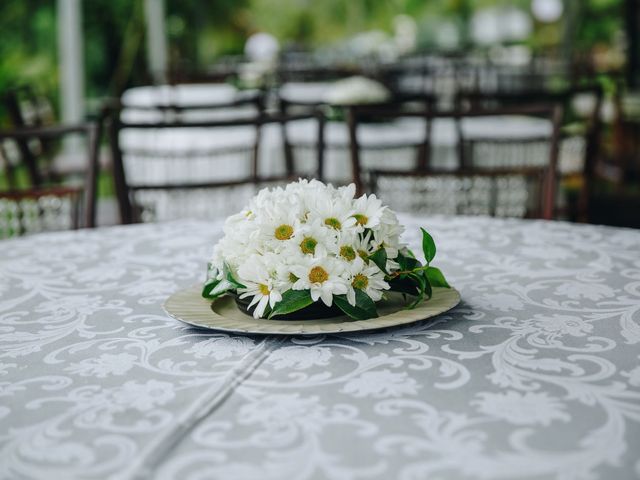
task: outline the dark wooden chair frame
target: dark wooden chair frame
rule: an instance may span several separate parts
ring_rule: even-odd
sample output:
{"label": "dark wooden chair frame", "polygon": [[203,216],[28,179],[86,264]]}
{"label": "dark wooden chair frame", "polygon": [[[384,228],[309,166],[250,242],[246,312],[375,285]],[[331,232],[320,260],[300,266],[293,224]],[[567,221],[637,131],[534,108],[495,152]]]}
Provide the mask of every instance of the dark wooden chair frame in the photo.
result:
{"label": "dark wooden chair frame", "polygon": [[[542,105],[518,108],[505,108],[490,110],[436,112],[430,111],[416,112],[370,106],[354,106],[349,108],[348,118],[353,179],[359,193],[364,191],[363,173],[361,168],[360,155],[360,145],[357,138],[357,130],[362,118],[374,114],[378,117],[398,118],[407,117],[422,118],[429,124],[438,119],[450,118],[455,120],[458,131],[458,149],[460,160],[460,169],[453,171],[439,172],[434,170],[428,165],[420,165],[413,171],[399,171],[392,169],[387,170],[394,175],[425,176],[430,174],[437,175],[455,175],[468,176],[472,174],[485,175],[514,175],[518,174],[527,176],[541,168],[523,167],[506,169],[502,168],[488,169],[472,168],[462,161],[465,139],[462,133],[461,120],[465,118],[513,115],[534,115],[549,119],[552,123],[552,132],[549,140],[550,144],[549,163],[544,168],[544,186],[542,198],[541,217],[548,219],[554,218],[554,212],[557,176],[557,167],[560,131],[560,125],[563,113],[562,107],[558,105]],[[377,170],[369,173],[374,175],[374,183],[385,171]],[[431,139],[428,134],[425,140],[428,149],[431,149]],[[539,137],[524,140],[539,141]],[[490,139],[477,139],[472,140],[497,140],[500,138]]]}
{"label": "dark wooden chair frame", "polygon": [[516,177],[524,177],[528,179],[532,179],[539,183],[540,192],[544,192],[534,210],[528,211],[526,218],[532,218],[553,219],[553,201],[549,196],[554,194],[555,190],[549,191],[550,177],[549,168],[537,167],[524,167],[515,169],[500,168],[488,170],[474,169],[463,169],[452,171],[439,170],[423,171],[389,170],[373,170],[369,171],[370,187],[372,193],[379,194],[378,185],[381,177],[430,178],[455,178],[462,179],[472,177],[494,178],[507,177],[511,176]]}
{"label": "dark wooden chair frame", "polygon": [[[600,154],[600,144],[603,126],[600,115],[605,92],[600,84],[593,84],[581,86],[574,86],[558,91],[553,91],[533,89],[511,92],[502,92],[490,93],[463,91],[456,96],[456,107],[462,110],[467,109],[477,110],[488,104],[507,105],[523,105],[537,103],[567,105],[572,98],[580,94],[592,94],[595,99],[594,110],[586,120],[584,169],[583,174],[583,187],[578,198],[577,212],[579,221],[586,221],[588,214],[588,203],[593,187],[595,172]],[[561,139],[565,136],[561,134]]]}
{"label": "dark wooden chair frame", "polygon": [[[27,167],[32,187],[41,187],[48,183],[60,183],[66,174],[55,170],[53,164],[55,149],[47,138],[38,138],[38,142],[40,151],[35,151],[29,141],[21,138],[16,140],[21,159]],[[40,115],[36,115],[32,123],[28,123],[21,106],[21,97],[27,100],[34,108],[39,102],[39,96],[31,85],[23,85],[9,90],[2,98],[11,120],[14,129],[37,128],[55,127],[55,123],[48,122]],[[73,171],[67,173],[76,174],[85,172]]]}
{"label": "dark wooden chair frame", "polygon": [[[86,194],[82,188],[76,187],[56,186],[58,187],[49,187],[26,190],[16,190],[0,192],[0,200],[4,199],[18,203],[25,200],[31,200],[36,201],[45,197],[68,198],[72,201],[71,220],[71,228],[74,230],[80,228],[79,207],[79,200]],[[24,225],[20,222],[17,235],[23,235],[25,232]],[[19,216],[23,213],[19,211]]]}
{"label": "dark wooden chair frame", "polygon": [[[98,157],[99,142],[101,135],[100,123],[88,123],[69,125],[61,125],[45,127],[27,127],[14,130],[0,131],[0,142],[7,140],[13,140],[19,144],[26,144],[29,140],[34,139],[49,141],[56,139],[61,139],[69,135],[78,134],[84,135],[87,140],[87,162],[85,174],[84,185],[81,189],[84,197],[83,220],[80,225],[87,228],[95,228],[97,191],[97,178],[99,170]],[[57,187],[63,189],[67,187],[47,185],[41,178],[38,183],[33,184],[32,190],[24,190],[21,194],[28,194],[32,191],[36,193],[48,190],[55,191]],[[31,174],[38,174],[38,166],[35,158],[27,157],[24,160]]]}
{"label": "dark wooden chair frame", "polygon": [[[405,106],[418,103],[422,106],[420,110],[431,112],[435,111],[436,98],[432,95],[420,94],[396,94],[387,102],[380,104],[371,104],[361,107],[366,111]],[[325,122],[328,121],[326,113],[330,107],[339,107],[345,110],[347,125],[351,121],[349,115],[352,110],[360,107],[347,105],[333,106],[325,102],[313,101],[306,102],[298,101],[292,101],[279,97],[279,107],[281,115],[286,116],[293,109],[299,109],[320,112],[324,115]],[[430,160],[430,151],[425,141],[414,145],[408,145],[417,148],[418,152],[416,160],[417,167],[426,168]],[[285,161],[289,164],[293,164],[293,145],[283,125],[282,133],[284,144]],[[390,149],[407,147],[407,144],[385,144],[384,149]],[[362,191],[362,184],[356,175],[352,175],[358,191]],[[430,138],[431,128],[431,122],[426,122],[426,137]],[[318,178],[322,180],[324,171],[320,171]],[[332,146],[325,143],[325,148],[329,149]],[[349,144],[348,149],[352,150]]]}
{"label": "dark wooden chair frame", "polygon": [[[263,125],[276,123],[286,125],[288,122],[312,118],[318,120],[317,163],[317,174],[319,178],[323,169],[324,135],[324,117],[315,112],[299,115],[274,115],[260,114],[254,118],[246,118],[199,122],[175,122],[137,123],[123,122],[120,118],[120,111],[115,111],[111,116],[109,124],[109,136],[112,154],[114,183],[120,211],[121,223],[126,224],[140,221],[132,196],[135,191],[144,190],[189,190],[207,188],[221,188],[252,184],[256,185],[278,181],[290,181],[301,175],[296,172],[293,163],[285,165],[285,176],[261,177],[258,173],[258,165],[260,149],[260,132]],[[123,153],[119,142],[120,132],[125,129],[137,129],[150,130],[170,128],[213,128],[220,129],[243,126],[256,128],[256,141],[252,152],[250,172],[248,177],[232,181],[189,183],[144,184],[131,185],[127,182],[123,160]]]}

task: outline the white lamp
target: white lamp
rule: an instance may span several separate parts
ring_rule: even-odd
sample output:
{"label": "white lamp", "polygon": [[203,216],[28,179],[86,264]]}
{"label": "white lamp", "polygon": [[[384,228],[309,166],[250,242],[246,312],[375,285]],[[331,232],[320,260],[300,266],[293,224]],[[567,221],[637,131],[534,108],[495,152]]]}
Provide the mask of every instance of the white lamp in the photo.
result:
{"label": "white lamp", "polygon": [[561,18],[564,8],[562,0],[532,0],[531,7],[534,17],[541,22],[546,23],[553,23]]}

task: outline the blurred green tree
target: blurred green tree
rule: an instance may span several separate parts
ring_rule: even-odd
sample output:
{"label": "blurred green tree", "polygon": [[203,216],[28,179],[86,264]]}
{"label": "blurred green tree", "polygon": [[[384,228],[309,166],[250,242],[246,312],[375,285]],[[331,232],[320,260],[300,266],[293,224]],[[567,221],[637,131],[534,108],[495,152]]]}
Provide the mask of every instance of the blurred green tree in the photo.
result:
{"label": "blurred green tree", "polygon": [[[411,15],[418,23],[420,44],[424,48],[434,48],[433,30],[445,21],[459,29],[462,45],[468,45],[468,21],[476,9],[500,5],[515,5],[526,11],[530,9],[531,0],[375,0],[166,0],[166,22],[170,51],[170,64],[175,68],[204,69],[222,55],[241,53],[247,36],[258,31],[266,31],[276,36],[284,46],[291,44],[305,48],[333,45],[361,31],[376,29],[391,33],[394,17],[399,14]],[[94,98],[120,94],[125,88],[149,82],[146,64],[143,0],[93,0],[82,3],[87,97]],[[16,85],[30,83],[56,100],[58,88],[58,71],[56,45],[56,2],[52,0],[3,0],[0,4],[0,93]],[[616,42],[623,27],[622,0],[586,0],[580,2],[580,12],[568,43],[582,50],[605,47]],[[556,48],[562,40],[561,27],[559,23],[548,25],[537,24],[532,36],[526,43],[535,49]],[[5,113],[0,109],[0,123]]]}

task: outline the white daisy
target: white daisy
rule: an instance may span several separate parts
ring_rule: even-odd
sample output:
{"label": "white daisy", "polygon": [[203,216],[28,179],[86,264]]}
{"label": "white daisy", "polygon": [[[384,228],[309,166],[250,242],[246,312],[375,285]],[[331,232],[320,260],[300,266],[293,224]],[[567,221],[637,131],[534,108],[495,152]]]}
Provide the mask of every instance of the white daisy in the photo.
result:
{"label": "white daisy", "polygon": [[348,281],[349,281],[347,295],[347,299],[351,305],[356,305],[356,289],[362,290],[365,293],[375,302],[380,300],[383,294],[383,290],[387,290],[391,287],[384,279],[384,273],[374,264],[366,264],[359,256],[356,260],[347,265],[347,270],[349,274]]}
{"label": "white daisy", "polygon": [[347,281],[344,277],[345,271],[344,262],[341,262],[332,257],[316,258],[306,256],[301,263],[292,267],[292,272],[297,278],[296,282],[292,285],[294,290],[310,290],[311,297],[314,302],[320,299],[328,306],[332,306],[333,295],[339,295],[346,294],[348,290],[348,286]]}
{"label": "white daisy", "polygon": [[268,304],[273,308],[276,303],[282,300],[282,292],[276,288],[275,274],[270,271],[265,264],[263,258],[257,255],[252,255],[239,267],[237,273],[240,281],[246,288],[238,290],[240,298],[253,297],[249,305],[249,309],[256,304],[253,314],[254,318],[258,318],[262,317]]}
{"label": "white daisy", "polygon": [[375,194],[370,195],[363,195],[354,201],[354,217],[358,226],[362,228],[366,228],[371,229],[377,227],[380,223],[381,218],[386,207],[382,207],[382,202],[377,198]]}
{"label": "white daisy", "polygon": [[339,231],[356,226],[356,221],[353,217],[353,204],[341,195],[331,195],[326,191],[317,191],[310,194],[306,200],[306,204],[312,219],[318,218],[324,226]]}
{"label": "white daisy", "polygon": [[337,247],[337,239],[338,233],[336,230],[327,228],[321,224],[321,220],[316,218],[301,225],[297,231],[291,243],[294,249],[297,249],[304,254],[319,257],[323,257],[330,253],[335,255]]}
{"label": "white daisy", "polygon": [[293,239],[301,224],[299,216],[297,211],[286,208],[281,204],[276,204],[262,210],[255,220],[255,227],[250,236],[250,241],[256,245],[256,249],[264,253],[271,251],[280,251],[287,247],[286,243]]}
{"label": "white daisy", "polygon": [[372,242],[372,232],[367,232],[366,236],[362,234],[357,235],[353,241],[352,245],[358,256],[364,260],[366,260],[368,256],[372,254],[377,250],[378,246]]}
{"label": "white daisy", "polygon": [[373,244],[376,249],[381,247],[385,248],[385,250],[389,259],[395,259],[398,255],[399,249],[405,246],[400,243],[400,236],[404,229],[399,223],[395,214],[390,210],[385,208],[380,218],[380,223],[377,227],[373,229],[374,235]]}

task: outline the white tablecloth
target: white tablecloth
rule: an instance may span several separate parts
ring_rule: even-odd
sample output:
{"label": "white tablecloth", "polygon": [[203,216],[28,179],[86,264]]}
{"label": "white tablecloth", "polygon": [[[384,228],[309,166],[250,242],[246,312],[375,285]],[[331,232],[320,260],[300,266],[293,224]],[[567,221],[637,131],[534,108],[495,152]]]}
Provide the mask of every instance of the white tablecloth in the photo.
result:
{"label": "white tablecloth", "polygon": [[430,229],[438,243],[437,263],[463,295],[459,307],[431,321],[376,333],[295,338],[236,336],[193,329],[163,314],[160,304],[170,293],[200,281],[214,241],[221,235],[220,224],[189,221],[43,235],[0,242],[0,479],[36,478],[281,479],[399,479],[435,478],[628,479],[640,476],[640,231],[567,224],[478,218],[400,218],[407,227],[406,240],[419,251],[419,225]]}

